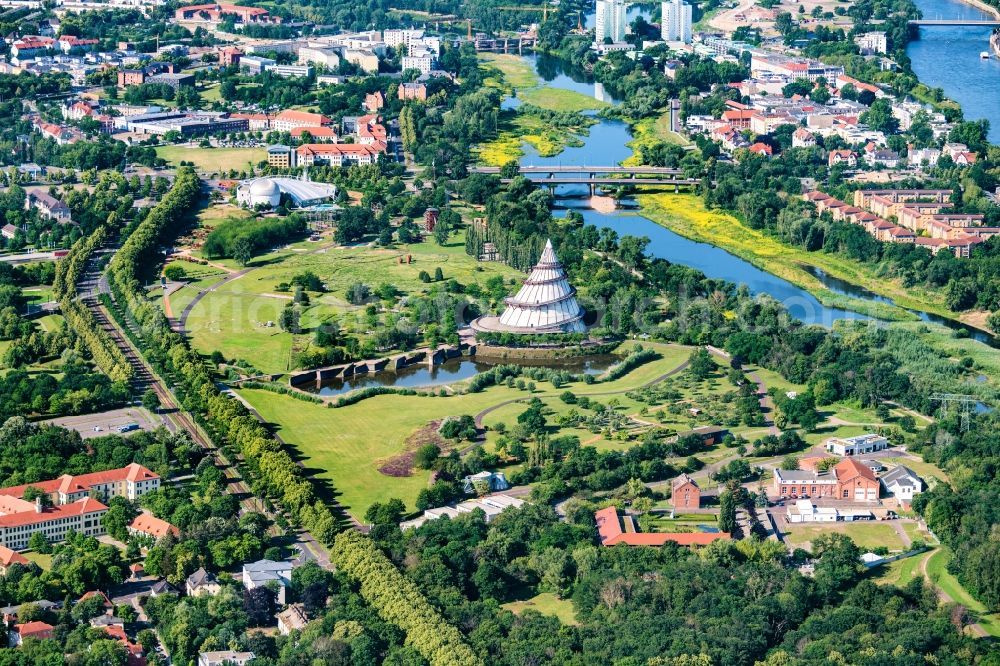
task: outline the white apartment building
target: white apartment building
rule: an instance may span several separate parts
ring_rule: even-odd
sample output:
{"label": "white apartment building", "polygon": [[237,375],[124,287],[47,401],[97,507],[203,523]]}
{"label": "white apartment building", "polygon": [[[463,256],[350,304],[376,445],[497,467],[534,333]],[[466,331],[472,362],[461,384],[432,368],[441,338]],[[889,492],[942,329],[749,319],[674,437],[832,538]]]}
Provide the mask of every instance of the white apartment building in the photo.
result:
{"label": "white apartment building", "polygon": [[623,42],[625,38],[627,22],[627,5],[624,0],[596,0],[596,9],[595,42],[602,43],[609,39],[612,43]]}
{"label": "white apartment building", "polygon": [[855,37],[855,43],[863,53],[887,53],[887,36],[885,32],[869,32]]}
{"label": "white apartment building", "polygon": [[109,507],[90,497],[52,507],[43,507],[40,501],[31,502],[9,496],[0,496],[0,546],[15,550],[23,550],[27,548],[32,535],[40,531],[51,544],[63,541],[70,530],[89,536],[99,536],[104,534],[102,519]]}
{"label": "white apartment building", "polygon": [[692,42],[692,6],[679,0],[672,0],[661,4],[662,17],[661,22],[661,37],[664,41],[690,43]]}
{"label": "white apartment building", "polygon": [[428,54],[424,56],[403,56],[401,66],[403,70],[414,69],[419,71],[423,74],[429,74],[432,69],[434,64],[434,58]]}

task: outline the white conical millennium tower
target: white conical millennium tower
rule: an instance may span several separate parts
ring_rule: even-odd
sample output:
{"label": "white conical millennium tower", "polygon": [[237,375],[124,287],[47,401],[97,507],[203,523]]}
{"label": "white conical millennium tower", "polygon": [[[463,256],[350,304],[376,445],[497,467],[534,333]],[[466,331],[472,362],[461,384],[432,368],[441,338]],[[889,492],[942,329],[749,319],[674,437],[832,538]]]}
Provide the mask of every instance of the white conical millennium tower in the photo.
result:
{"label": "white conical millennium tower", "polygon": [[480,331],[522,333],[581,333],[587,330],[583,322],[584,311],[576,300],[576,291],[569,283],[551,244],[548,240],[541,256],[516,296],[505,299],[507,307],[500,317],[482,317],[473,322],[473,327]]}

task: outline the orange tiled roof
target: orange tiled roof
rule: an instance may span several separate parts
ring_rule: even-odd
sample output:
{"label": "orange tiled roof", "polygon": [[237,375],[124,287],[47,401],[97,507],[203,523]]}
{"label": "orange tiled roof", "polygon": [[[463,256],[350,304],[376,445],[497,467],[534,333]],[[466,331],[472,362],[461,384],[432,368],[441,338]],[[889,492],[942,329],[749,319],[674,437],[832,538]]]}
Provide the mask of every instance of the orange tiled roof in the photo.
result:
{"label": "orange tiled roof", "polygon": [[717,540],[730,538],[730,534],[722,532],[712,533],[697,532],[693,533],[659,533],[623,532],[616,507],[612,506],[596,512],[595,517],[602,545],[609,546],[621,543],[632,546],[662,546],[668,542],[673,542],[683,546],[706,545]]}
{"label": "orange tiled roof", "polygon": [[169,532],[175,536],[179,536],[179,529],[168,522],[158,518],[148,513],[142,513],[131,523],[130,528],[150,535],[158,538],[164,536]]}
{"label": "orange tiled roof", "polygon": [[13,564],[20,564],[26,566],[30,565],[30,561],[19,553],[1,545],[0,547],[0,566],[7,567]]}

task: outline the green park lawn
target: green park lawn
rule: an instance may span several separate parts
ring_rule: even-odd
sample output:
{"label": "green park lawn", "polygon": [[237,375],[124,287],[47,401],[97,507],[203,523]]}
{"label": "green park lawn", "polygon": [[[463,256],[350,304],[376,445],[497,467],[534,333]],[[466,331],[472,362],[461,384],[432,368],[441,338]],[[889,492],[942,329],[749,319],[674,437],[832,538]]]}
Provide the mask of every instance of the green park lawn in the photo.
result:
{"label": "green park lawn", "polygon": [[543,87],[521,91],[517,94],[525,103],[530,104],[549,110],[557,112],[578,112],[602,109],[610,105],[606,102],[602,101],[575,91],[557,88]]}
{"label": "green park lawn", "polygon": [[786,542],[791,550],[798,547],[809,550],[812,541],[820,535],[835,532],[844,534],[852,539],[862,550],[869,550],[881,546],[885,546],[891,551],[904,551],[904,544],[899,536],[892,526],[883,522],[864,522],[852,523],[837,523],[818,525],[806,525],[796,524],[787,526]]}
{"label": "green park lawn", "polygon": [[[459,235],[444,246],[426,242],[390,249],[362,247],[327,247],[319,243],[301,242],[255,258],[251,263],[252,271],[206,295],[192,310],[188,323],[195,348],[205,353],[218,349],[228,358],[242,358],[264,372],[285,372],[292,369],[292,351],[307,349],[313,329],[324,322],[336,319],[345,331],[365,335],[368,327],[359,315],[361,309],[346,302],[344,295],[352,283],[362,282],[374,288],[386,283],[393,284],[403,295],[425,293],[431,286],[420,281],[419,275],[422,270],[432,275],[439,266],[446,279],[455,279],[465,285],[476,283],[483,285],[491,276],[500,275],[509,280],[521,279],[521,274],[499,262],[480,264],[464,253],[464,236]],[[295,336],[265,323],[277,321],[291,294],[275,292],[275,286],[307,270],[316,273],[328,287],[327,293],[310,294],[311,304],[303,310],[302,324],[308,332]],[[190,302],[197,290],[186,287],[178,295],[181,302]],[[241,268],[229,259],[218,263]],[[173,310],[179,315],[179,310],[172,299]],[[408,255],[412,263],[404,262]]]}
{"label": "green park lawn", "polygon": [[[495,68],[500,71],[507,86],[518,90],[536,87],[542,82],[529,62],[518,56],[509,54],[499,54],[483,53],[478,56],[486,68]],[[499,85],[499,81],[494,80],[493,84]]]}
{"label": "green park lawn", "polygon": [[21,554],[27,559],[36,564],[42,569],[47,571],[51,569],[53,556],[50,554],[45,554],[33,551],[27,551],[22,553]]}
{"label": "green park lawn", "polygon": [[545,615],[556,617],[564,625],[574,625],[578,624],[572,602],[568,599],[559,599],[554,593],[541,593],[529,599],[507,603],[502,606],[517,615],[527,610],[533,610]]}
{"label": "green park lawn", "polygon": [[948,572],[947,567],[948,562],[952,555],[948,547],[940,546],[930,557],[927,564],[927,574],[933,583],[953,600],[979,616],[979,622],[992,637],[1000,637],[1000,613],[986,614],[986,607],[972,596],[962,585],[955,576]]}
{"label": "green park lawn", "polygon": [[225,221],[236,219],[246,219],[252,216],[252,213],[246,209],[228,204],[218,204],[203,208],[199,211],[198,218],[199,225],[206,228],[212,228]]}
{"label": "green park lawn", "polygon": [[[451,416],[474,415],[487,408],[509,401],[540,397],[549,405],[560,392],[570,390],[580,395],[591,395],[605,403],[611,398],[644,384],[673,369],[685,359],[690,349],[671,350],[665,346],[652,345],[664,350],[663,358],[645,365],[614,381],[592,385],[577,383],[556,390],[549,383],[539,383],[534,393],[498,385],[479,393],[462,394],[445,397],[382,395],[369,398],[352,405],[335,409],[258,389],[239,389],[239,394],[257,409],[263,418],[276,426],[279,434],[302,455],[306,468],[317,469],[319,477],[330,480],[340,502],[355,516],[360,516],[374,502],[398,496],[412,511],[418,492],[428,484],[428,472],[416,470],[408,477],[388,477],[378,471],[381,464],[408,450],[407,439],[430,422]],[[486,424],[498,422],[492,413],[486,420]],[[522,406],[511,408],[515,414],[524,410]]]}
{"label": "green park lawn", "polygon": [[170,145],[156,147],[157,156],[164,159],[173,166],[177,166],[180,161],[192,162],[199,171],[208,172],[220,172],[232,169],[239,171],[247,170],[251,164],[255,166],[262,161],[266,161],[267,155],[266,150],[262,148],[201,148],[196,146],[182,145]]}
{"label": "green park lawn", "polygon": [[932,556],[933,551],[929,551],[872,568],[868,574],[879,584],[890,584],[899,587],[904,587],[914,579],[922,575],[921,569],[923,561]]}

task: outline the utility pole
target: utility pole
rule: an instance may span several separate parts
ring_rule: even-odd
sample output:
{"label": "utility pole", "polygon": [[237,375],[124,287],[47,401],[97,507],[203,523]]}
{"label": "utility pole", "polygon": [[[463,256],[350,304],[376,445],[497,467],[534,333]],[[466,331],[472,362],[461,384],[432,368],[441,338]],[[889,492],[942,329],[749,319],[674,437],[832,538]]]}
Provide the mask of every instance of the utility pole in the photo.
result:
{"label": "utility pole", "polygon": [[931,400],[937,401],[941,403],[941,411],[942,417],[947,418],[949,409],[949,405],[956,405],[959,410],[960,420],[960,428],[962,432],[969,432],[971,425],[971,413],[980,402],[975,396],[964,394],[958,394],[935,392],[930,396]]}

